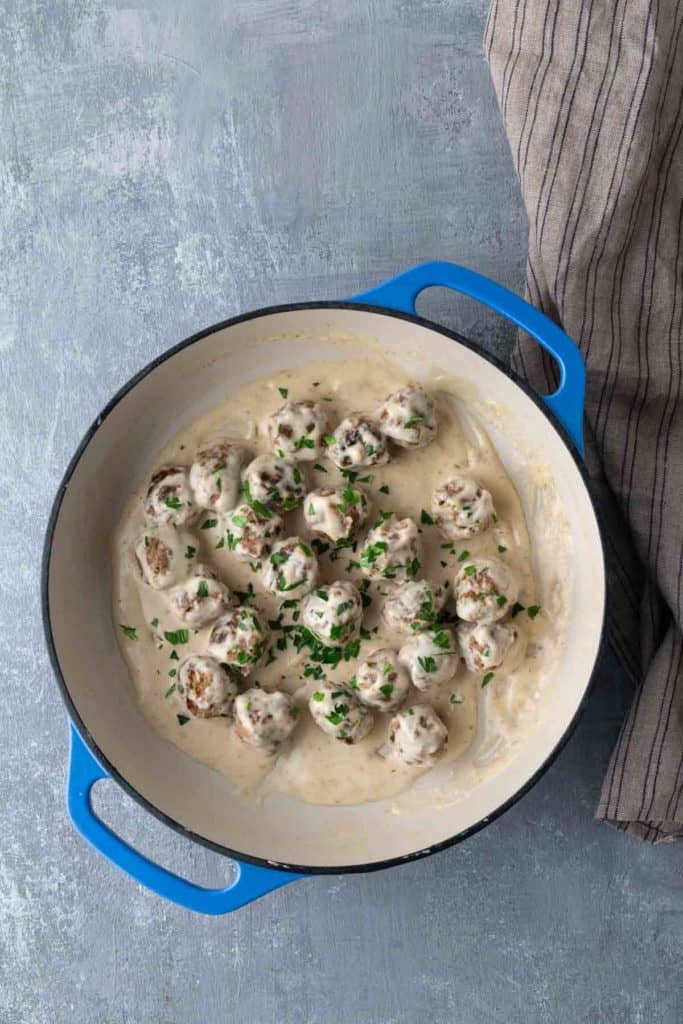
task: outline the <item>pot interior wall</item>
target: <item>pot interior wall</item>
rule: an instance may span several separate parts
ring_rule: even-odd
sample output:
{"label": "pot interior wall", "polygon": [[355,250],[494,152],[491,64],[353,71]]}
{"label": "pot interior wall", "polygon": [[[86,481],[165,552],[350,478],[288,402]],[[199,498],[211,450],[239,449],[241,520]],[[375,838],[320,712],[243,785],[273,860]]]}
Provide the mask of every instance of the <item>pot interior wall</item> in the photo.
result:
{"label": "pot interior wall", "polygon": [[[508,377],[467,347],[423,325],[369,311],[326,308],[276,312],[226,327],[175,353],[136,384],[112,410],[85,450],[69,482],[55,528],[49,576],[49,599],[55,648],[68,692],[84,725],[105,757],[143,798],[178,823],[202,837],[245,854],[275,862],[315,866],[364,864],[404,856],[445,840],[483,820],[517,792],[546,761],[568,727],[584,694],[598,649],[603,616],[603,565],[598,528],[580,473],[561,438],[533,401]],[[525,499],[524,465],[547,465],[571,524],[575,569],[568,645],[553,685],[547,689],[542,721],[503,772],[490,778],[457,802],[440,801],[438,811],[428,796],[442,781],[437,770],[420,781],[425,796],[408,816],[393,815],[385,801],[351,808],[314,807],[283,798],[269,798],[261,809],[237,801],[226,779],[192,760],[157,735],[138,712],[125,665],[120,656],[111,615],[110,538],[129,493],[148,470],[157,452],[178,429],[222,400],[244,381],[306,360],[350,358],[342,337],[352,337],[371,365],[374,342],[414,380],[426,376],[426,368],[436,365],[510,413],[503,421],[497,415],[486,423],[510,474]]]}

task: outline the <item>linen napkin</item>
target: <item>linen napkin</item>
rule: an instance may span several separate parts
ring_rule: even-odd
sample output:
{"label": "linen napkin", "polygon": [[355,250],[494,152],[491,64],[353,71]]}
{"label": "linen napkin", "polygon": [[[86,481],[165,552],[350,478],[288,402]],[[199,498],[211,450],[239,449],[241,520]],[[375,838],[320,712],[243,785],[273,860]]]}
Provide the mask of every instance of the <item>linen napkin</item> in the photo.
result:
{"label": "linen napkin", "polygon": [[[642,839],[657,842],[683,837],[683,407],[682,396],[683,232],[683,3],[663,0],[496,0],[490,10],[485,39],[486,52],[529,220],[528,297],[578,342],[587,364],[587,462],[602,493],[612,606],[609,628],[610,642],[635,685],[634,697],[603,783],[597,816]],[[555,366],[527,339],[520,338],[512,363],[540,391],[555,388]]]}

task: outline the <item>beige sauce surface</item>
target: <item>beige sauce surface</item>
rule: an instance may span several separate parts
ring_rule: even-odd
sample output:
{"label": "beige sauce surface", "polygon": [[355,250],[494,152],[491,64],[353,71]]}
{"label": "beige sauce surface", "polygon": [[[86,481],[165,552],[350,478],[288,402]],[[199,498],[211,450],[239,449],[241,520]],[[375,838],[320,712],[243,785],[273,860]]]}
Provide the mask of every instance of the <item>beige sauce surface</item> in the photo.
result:
{"label": "beige sauce surface", "polygon": [[[165,591],[154,591],[142,582],[132,548],[144,525],[141,503],[149,482],[144,479],[129,500],[113,543],[115,623],[140,708],[155,729],[187,754],[228,777],[245,799],[280,792],[318,804],[350,804],[396,796],[425,774],[425,769],[408,768],[376,752],[385,744],[390,715],[376,713],[373,733],[354,747],[323,734],[311,720],[306,704],[316,682],[303,676],[307,652],[277,651],[278,631],[272,633],[273,662],[254,671],[248,683],[292,693],[301,709],[300,720],[289,744],[274,759],[239,741],[229,718],[192,719],[181,725],[177,717],[186,711],[172,687],[178,661],[170,659],[174,649],[163,637],[180,626],[168,612]],[[457,401],[457,383],[438,377],[427,385],[437,402],[438,434],[431,446],[415,451],[394,448],[390,464],[358,471],[372,504],[367,529],[382,510],[421,521],[421,509],[429,509],[433,488],[458,471],[471,474],[493,495],[498,521],[489,531],[444,549],[436,526],[422,525],[422,576],[452,585],[461,554],[501,556],[520,577],[520,602],[526,606],[537,603],[529,535],[519,498],[486,434],[467,417],[466,405]],[[455,678],[425,695],[413,691],[410,699],[430,702],[449,728],[448,750],[438,768],[444,800],[476,784],[484,775],[501,769],[535,721],[539,695],[556,666],[561,640],[561,594],[558,586],[551,607],[544,607],[533,621],[523,612],[515,620],[528,645],[515,659],[514,652],[484,688],[481,677],[468,673],[461,661]],[[400,369],[376,360],[310,363],[251,382],[175,437],[160,454],[149,475],[162,464],[190,464],[198,447],[223,438],[246,440],[254,455],[270,450],[260,428],[264,418],[283,404],[278,388],[287,388],[289,400],[316,399],[327,409],[331,429],[350,411],[373,411],[388,394],[408,383]],[[200,529],[201,523],[215,514],[206,513],[189,529],[196,539],[199,560],[213,567],[232,591],[254,594],[249,598],[268,621],[279,618],[281,599],[265,592],[258,575],[226,548],[217,549],[221,527]],[[390,633],[378,614],[385,583],[373,581],[367,591],[373,601],[364,613],[364,630],[378,630],[362,642],[359,659],[380,646],[401,647],[406,638]],[[346,567],[355,556],[349,548],[333,560],[328,552],[320,558],[320,583],[349,578],[359,585],[363,578],[359,570]],[[302,462],[309,488],[344,484],[340,471],[324,457],[325,474]],[[205,652],[210,626],[190,633],[189,643],[178,650],[181,655]],[[284,536],[310,537],[300,511],[286,514]],[[355,670],[355,662],[343,663],[326,673],[329,680],[347,681]],[[138,640],[126,639],[118,624],[135,627]],[[291,622],[295,609],[285,609],[282,622]]]}

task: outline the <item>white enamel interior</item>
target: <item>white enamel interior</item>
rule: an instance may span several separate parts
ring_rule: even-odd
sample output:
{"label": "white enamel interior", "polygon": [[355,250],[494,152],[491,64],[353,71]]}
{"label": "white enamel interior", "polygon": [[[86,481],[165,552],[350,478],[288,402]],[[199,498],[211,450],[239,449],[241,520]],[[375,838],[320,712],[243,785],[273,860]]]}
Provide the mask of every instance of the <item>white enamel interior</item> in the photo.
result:
{"label": "white enamel interior", "polygon": [[[487,818],[524,786],[551,754],[568,727],[585,692],[598,651],[604,610],[603,562],[598,527],[582,478],[564,442],[534,402],[508,377],[468,348],[425,326],[373,312],[343,309],[309,309],[267,314],[220,330],[169,357],[132,388],[100,426],[82,455],[66,491],[55,528],[48,586],[55,649],[71,699],[100,750],[132,788],[167,816],[202,837],[245,854],[275,862],[313,866],[352,866],[405,856],[441,842]],[[405,366],[409,378],[420,378],[434,363],[510,412],[504,434],[494,419],[487,426],[509,473],[524,497],[524,459],[549,465],[572,530],[575,572],[567,646],[539,725],[502,773],[489,778],[459,803],[435,809],[428,803],[409,817],[392,815],[386,802],[339,808],[302,804],[287,798],[269,799],[265,809],[242,805],[233,797],[227,779],[193,761],[156,734],[135,707],[133,692],[114,632],[111,613],[110,539],[130,490],[144,476],[157,453],[174,433],[249,379],[308,360],[349,358],[334,338],[343,332],[378,339],[388,359]]]}

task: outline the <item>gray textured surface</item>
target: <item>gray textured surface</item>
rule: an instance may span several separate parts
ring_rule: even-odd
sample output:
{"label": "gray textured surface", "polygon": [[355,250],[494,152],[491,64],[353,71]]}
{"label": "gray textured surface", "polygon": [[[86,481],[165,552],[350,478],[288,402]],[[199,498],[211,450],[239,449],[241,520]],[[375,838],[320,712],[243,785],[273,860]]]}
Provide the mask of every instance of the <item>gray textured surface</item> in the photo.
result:
{"label": "gray textured surface", "polygon": [[[0,510],[0,564],[4,713],[0,718],[3,823],[0,841],[0,1021],[4,1024],[410,1024],[414,1022],[673,1022],[681,1019],[680,970],[681,930],[680,849],[638,845],[591,819],[602,774],[628,695],[615,664],[605,664],[579,732],[540,785],[501,820],[464,845],[420,863],[376,875],[307,879],[223,920],[194,917],[145,893],[91,852],[73,833],[63,809],[66,721],[43,648],[37,579],[42,535],[52,494],[76,442],[114,389],[163,348],[208,323],[264,303],[347,295],[425,257],[454,258],[520,288],[524,256],[524,219],[481,50],[486,0],[207,3],[142,0],[135,4],[0,2],[2,137],[0,176],[0,346],[4,386],[0,396],[3,498]],[[100,800],[108,819],[145,849],[197,881],[219,881],[227,869],[218,858],[166,831],[107,782]],[[464,303],[428,296],[423,308],[505,353],[511,332]]]}

